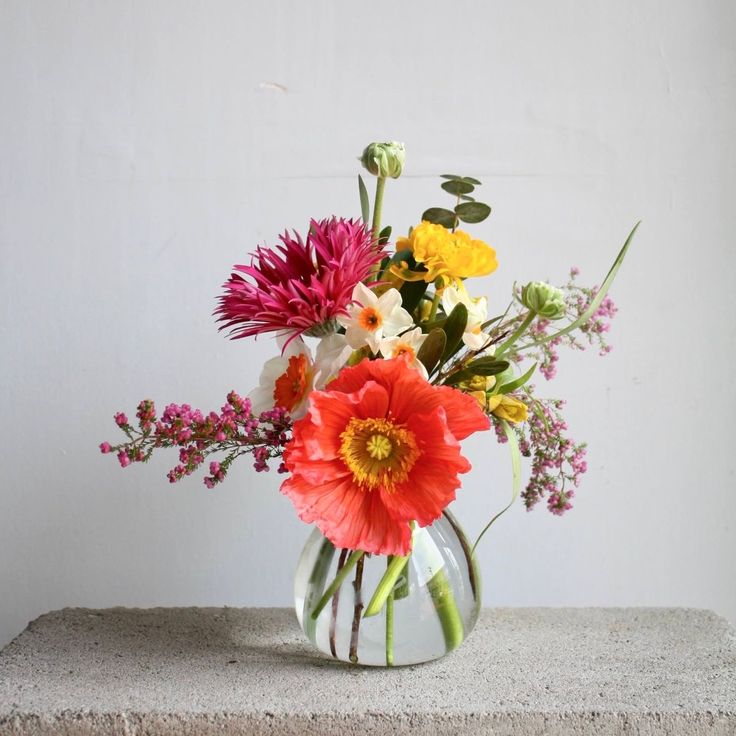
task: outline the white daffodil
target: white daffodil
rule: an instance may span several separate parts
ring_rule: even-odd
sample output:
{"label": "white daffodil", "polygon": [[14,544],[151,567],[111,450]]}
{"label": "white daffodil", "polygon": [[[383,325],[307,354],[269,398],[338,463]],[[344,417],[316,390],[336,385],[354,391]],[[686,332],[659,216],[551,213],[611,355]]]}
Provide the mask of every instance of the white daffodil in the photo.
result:
{"label": "white daffodil", "polygon": [[488,339],[487,335],[480,330],[487,317],[487,297],[472,298],[464,288],[458,288],[454,286],[448,286],[442,292],[442,305],[445,312],[448,316],[458,303],[462,303],[467,308],[468,318],[464,334],[462,338],[465,345],[472,350],[480,350]]}
{"label": "white daffodil", "polygon": [[399,336],[386,337],[381,340],[380,345],[380,351],[382,356],[387,359],[395,358],[403,356],[407,361],[409,365],[417,369],[426,379],[428,376],[425,366],[417,359],[417,355],[421,346],[428,336],[422,333],[421,328],[417,327],[414,329],[404,333]]}
{"label": "white daffodil", "polygon": [[[259,379],[259,385],[248,396],[252,403],[253,413],[258,414],[278,406],[287,410],[293,418],[302,418],[306,412],[309,395],[313,388],[316,371],[309,348],[300,337],[292,340],[280,355],[269,360],[265,363]],[[287,338],[280,337],[277,342],[282,349]]]}
{"label": "white daffodil", "polygon": [[353,350],[347,343],[344,335],[335,333],[320,339],[316,352],[314,388],[320,390],[335,377],[345,365]]}
{"label": "white daffodil", "polygon": [[358,283],[354,288],[352,296],[353,304],[348,307],[348,316],[338,317],[338,321],[346,330],[345,337],[348,345],[356,350],[367,344],[374,354],[378,352],[381,340],[386,337],[394,336],[413,325],[413,318],[401,305],[401,296],[398,290],[392,287],[379,297],[362,283]]}

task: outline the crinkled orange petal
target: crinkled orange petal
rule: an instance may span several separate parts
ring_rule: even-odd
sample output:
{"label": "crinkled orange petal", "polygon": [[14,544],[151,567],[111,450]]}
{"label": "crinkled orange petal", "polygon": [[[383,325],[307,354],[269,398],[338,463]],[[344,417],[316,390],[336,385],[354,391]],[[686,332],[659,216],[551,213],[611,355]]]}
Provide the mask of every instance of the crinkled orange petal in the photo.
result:
{"label": "crinkled orange petal", "polygon": [[[409,522],[416,521],[423,526],[437,519],[452,500],[460,483],[457,475],[469,471],[470,465],[460,452],[459,440],[474,431],[489,428],[489,422],[474,399],[455,389],[432,386],[402,358],[388,360],[362,361],[358,366],[343,369],[327,390],[312,392],[307,416],[294,423],[293,437],[284,454],[284,461],[291,475],[282,485],[282,491],[292,500],[302,520],[315,523],[336,546],[379,554],[408,554],[411,540]],[[364,477],[357,481],[341,454],[341,436],[352,418],[363,419],[382,418],[410,433],[420,452],[407,471],[407,480],[389,485],[366,486]]]}
{"label": "crinkled orange petal", "polygon": [[398,487],[391,493],[382,492],[382,499],[396,520],[415,520],[421,527],[430,524],[441,516],[443,510],[455,497],[455,491],[460,485],[457,474],[467,472],[470,468],[468,461],[461,455],[459,443],[448,430],[444,410],[440,406],[428,414],[416,414],[407,425],[420,439],[420,447],[423,453],[421,459],[415,466],[408,482]]}

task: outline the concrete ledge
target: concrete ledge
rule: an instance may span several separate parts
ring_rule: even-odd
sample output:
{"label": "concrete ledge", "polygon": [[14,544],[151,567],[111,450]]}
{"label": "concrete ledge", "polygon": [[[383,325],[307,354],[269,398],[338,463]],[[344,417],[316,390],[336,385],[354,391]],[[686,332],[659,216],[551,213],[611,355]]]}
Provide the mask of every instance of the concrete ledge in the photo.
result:
{"label": "concrete ledge", "polygon": [[290,609],[68,609],[41,616],[0,654],[0,734],[321,734],[345,736],[361,734],[688,734],[736,734],[736,638],[726,622],[708,611],[680,609],[497,609],[484,611],[476,630],[459,651],[435,663],[391,670],[353,668],[322,657],[304,640]]}

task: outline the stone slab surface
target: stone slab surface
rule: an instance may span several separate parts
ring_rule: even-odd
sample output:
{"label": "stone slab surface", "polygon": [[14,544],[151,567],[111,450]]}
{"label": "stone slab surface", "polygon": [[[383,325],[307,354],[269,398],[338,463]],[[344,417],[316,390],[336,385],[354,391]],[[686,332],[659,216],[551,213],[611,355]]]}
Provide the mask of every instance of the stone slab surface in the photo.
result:
{"label": "stone slab surface", "polygon": [[484,611],[474,632],[458,651],[441,660],[423,665],[392,669],[358,668],[333,661],[311,650],[289,609],[66,609],[41,616],[0,653],[0,734],[320,734],[347,736],[355,734],[688,734],[736,734],[736,638],[726,622],[709,611],[684,609],[496,609]]}

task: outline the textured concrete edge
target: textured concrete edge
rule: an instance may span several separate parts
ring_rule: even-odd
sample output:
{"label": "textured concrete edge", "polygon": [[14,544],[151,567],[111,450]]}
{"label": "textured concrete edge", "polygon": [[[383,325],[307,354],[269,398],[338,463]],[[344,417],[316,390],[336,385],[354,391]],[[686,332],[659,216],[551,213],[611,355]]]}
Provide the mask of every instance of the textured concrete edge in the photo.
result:
{"label": "textured concrete edge", "polygon": [[19,713],[0,719],[0,736],[97,736],[101,734],[117,733],[129,736],[166,736],[187,735],[208,736],[246,733],[250,736],[297,736],[301,734],[327,736],[382,736],[389,734],[401,736],[416,733],[418,728],[425,736],[438,736],[449,733],[465,736],[479,736],[492,733],[496,736],[572,736],[577,734],[589,736],[613,736],[642,733],[652,736],[659,734],[670,736],[732,736],[736,731],[736,711],[713,713],[657,713],[637,714],[594,712],[585,713],[567,712],[553,713],[401,714],[368,713],[351,715],[331,714],[276,714],[268,712],[253,714],[207,714],[121,713],[63,712],[54,717],[42,717]]}
{"label": "textured concrete edge", "polygon": [[[297,618],[292,606],[253,606],[249,607],[227,606],[181,606],[169,607],[163,606],[143,607],[114,606],[102,608],[79,606],[67,606],[59,609],[52,609],[36,616],[27,623],[23,630],[11,639],[4,647],[0,647],[0,654],[26,632],[47,618],[57,618],[60,614],[73,613],[164,613],[191,612],[195,611],[210,612],[224,612],[229,610],[268,611],[273,612],[280,611],[293,613],[294,629],[298,630]],[[565,610],[574,612],[603,611],[610,613],[621,612],[670,612],[674,611],[708,616],[727,630],[733,640],[736,641],[736,622],[732,623],[726,618],[711,609],[694,607],[642,606],[570,606],[484,606],[481,610],[481,616],[495,613],[504,614],[511,612],[536,611],[540,612]]]}

